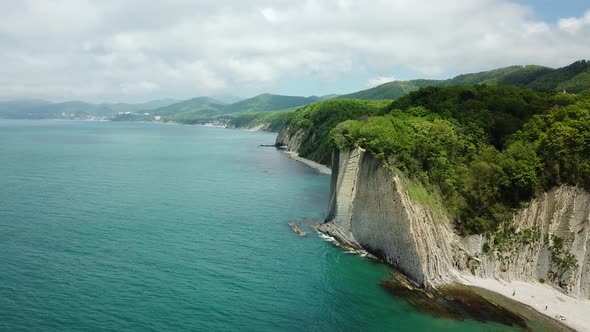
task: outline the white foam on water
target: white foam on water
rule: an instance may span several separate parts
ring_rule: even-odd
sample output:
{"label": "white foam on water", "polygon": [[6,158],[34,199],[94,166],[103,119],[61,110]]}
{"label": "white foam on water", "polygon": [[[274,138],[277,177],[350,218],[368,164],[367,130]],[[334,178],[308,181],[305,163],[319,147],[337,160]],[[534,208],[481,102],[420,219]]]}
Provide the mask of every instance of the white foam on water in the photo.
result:
{"label": "white foam on water", "polygon": [[319,236],[326,241],[331,242],[335,241],[335,238],[322,233],[319,233]]}

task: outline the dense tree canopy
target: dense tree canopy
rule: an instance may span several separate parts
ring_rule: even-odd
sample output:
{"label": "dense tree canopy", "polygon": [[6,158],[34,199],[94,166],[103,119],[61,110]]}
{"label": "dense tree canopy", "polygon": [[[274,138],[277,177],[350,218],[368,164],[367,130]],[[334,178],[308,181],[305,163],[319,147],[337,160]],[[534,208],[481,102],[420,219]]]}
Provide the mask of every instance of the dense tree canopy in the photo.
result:
{"label": "dense tree canopy", "polygon": [[499,224],[509,218],[513,210],[539,193],[554,186],[565,183],[590,188],[590,96],[571,96],[543,93],[511,87],[474,86],[465,87],[425,88],[399,99],[381,111],[381,115],[361,120],[350,120],[340,123],[332,132],[333,141],[341,150],[361,146],[440,196],[448,213],[456,220],[457,227],[464,233],[477,233],[495,230]]}
{"label": "dense tree canopy", "polygon": [[299,129],[304,129],[305,133],[299,154],[304,157],[327,165],[330,164],[332,151],[334,147],[333,142],[329,136],[331,129],[341,122],[350,119],[355,119],[364,116],[375,115],[388,105],[390,101],[372,101],[349,99],[330,99],[325,101],[309,105],[301,108],[294,112],[286,124],[288,128],[295,131]]}

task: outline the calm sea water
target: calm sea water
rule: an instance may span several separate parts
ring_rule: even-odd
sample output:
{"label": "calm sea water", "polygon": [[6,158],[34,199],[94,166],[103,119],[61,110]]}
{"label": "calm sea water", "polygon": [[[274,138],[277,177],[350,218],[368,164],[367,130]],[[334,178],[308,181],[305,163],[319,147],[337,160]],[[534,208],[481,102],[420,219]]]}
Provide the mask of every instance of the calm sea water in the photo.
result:
{"label": "calm sea water", "polygon": [[204,331],[339,331],[505,330],[505,326],[439,319],[417,312],[402,300],[392,297],[379,286],[379,280],[387,277],[388,269],[384,266],[343,252],[314,234],[300,239],[286,226],[289,219],[322,218],[327,204],[330,177],[321,175],[275,150],[257,145],[274,143],[274,134],[192,126],[132,123],[0,120],[0,330],[61,331],[95,331],[106,330],[153,331],[189,330]]}

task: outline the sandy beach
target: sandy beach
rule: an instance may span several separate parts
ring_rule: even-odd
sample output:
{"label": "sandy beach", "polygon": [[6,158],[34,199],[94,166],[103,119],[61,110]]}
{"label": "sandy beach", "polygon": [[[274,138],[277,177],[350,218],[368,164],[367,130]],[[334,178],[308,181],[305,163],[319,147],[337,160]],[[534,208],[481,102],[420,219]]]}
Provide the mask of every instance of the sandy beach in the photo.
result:
{"label": "sandy beach", "polygon": [[[559,320],[564,324],[578,331],[590,331],[590,301],[569,296],[546,284],[515,281],[510,282],[493,279],[483,279],[470,276],[463,276],[463,284],[487,289],[527,305],[541,313],[551,318]],[[565,317],[565,320],[558,319],[558,315]]]}
{"label": "sandy beach", "polygon": [[292,158],[306,165],[319,171],[320,173],[330,175],[331,173],[331,169],[326,166],[318,163],[311,160],[300,157],[299,156],[296,152],[290,151],[283,151],[287,154]]}

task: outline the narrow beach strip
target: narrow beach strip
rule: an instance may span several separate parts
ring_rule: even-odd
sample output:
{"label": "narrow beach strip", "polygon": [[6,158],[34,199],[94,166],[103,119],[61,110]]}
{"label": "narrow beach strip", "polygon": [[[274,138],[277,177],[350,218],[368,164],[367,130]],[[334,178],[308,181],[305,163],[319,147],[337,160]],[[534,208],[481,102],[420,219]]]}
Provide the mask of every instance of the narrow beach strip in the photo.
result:
{"label": "narrow beach strip", "polygon": [[305,158],[299,156],[296,152],[292,151],[283,151],[287,154],[292,158],[297,161],[302,163],[312,168],[317,170],[321,173],[324,174],[331,175],[331,171],[329,167],[326,166]]}

